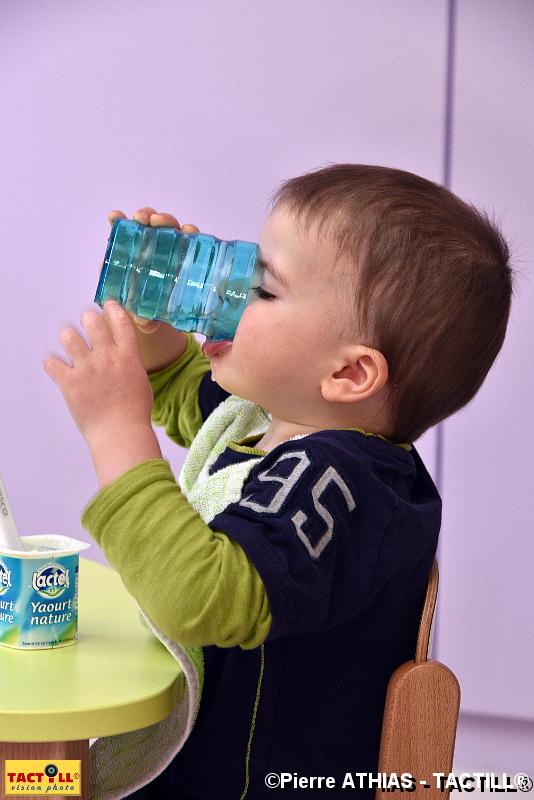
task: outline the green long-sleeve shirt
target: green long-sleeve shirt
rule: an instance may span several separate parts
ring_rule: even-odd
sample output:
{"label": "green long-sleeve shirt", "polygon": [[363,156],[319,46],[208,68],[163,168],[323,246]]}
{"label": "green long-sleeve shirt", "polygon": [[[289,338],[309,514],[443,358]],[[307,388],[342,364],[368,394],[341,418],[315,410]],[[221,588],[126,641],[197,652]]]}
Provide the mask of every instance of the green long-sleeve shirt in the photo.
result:
{"label": "green long-sleeve shirt", "polygon": [[[129,470],[98,493],[83,511],[81,521],[120,575],[127,589],[152,621],[168,636],[185,646],[213,644],[222,647],[240,646],[244,649],[256,648],[267,636],[271,626],[271,615],[265,589],[257,571],[239,544],[223,532],[212,530],[184,496],[166,459],[150,459]],[[154,397],[152,419],[155,425],[164,427],[169,437],[182,447],[189,447],[203,424],[198,398],[198,386],[210,366],[193,334],[188,334],[187,349],[178,360],[163,370],[149,375]]]}

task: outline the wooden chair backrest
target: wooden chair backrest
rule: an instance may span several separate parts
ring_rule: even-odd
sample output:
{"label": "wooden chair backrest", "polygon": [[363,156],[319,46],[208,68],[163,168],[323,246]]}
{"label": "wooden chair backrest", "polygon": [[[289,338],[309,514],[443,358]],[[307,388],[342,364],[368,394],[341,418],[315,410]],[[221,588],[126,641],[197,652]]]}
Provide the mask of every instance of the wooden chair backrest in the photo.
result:
{"label": "wooden chair backrest", "polygon": [[[388,775],[410,773],[416,781],[416,789],[407,796],[416,800],[445,800],[451,790],[442,791],[432,773],[441,772],[447,774],[452,771],[455,741],[460,702],[460,686],[453,672],[443,664],[429,659],[439,578],[437,559],[435,560],[429,578],[417,640],[415,659],[399,666],[390,678],[386,698],[381,738],[378,771]],[[393,797],[406,796],[406,791],[394,791],[377,788],[376,800],[389,800]],[[419,782],[426,781],[428,789]]]}

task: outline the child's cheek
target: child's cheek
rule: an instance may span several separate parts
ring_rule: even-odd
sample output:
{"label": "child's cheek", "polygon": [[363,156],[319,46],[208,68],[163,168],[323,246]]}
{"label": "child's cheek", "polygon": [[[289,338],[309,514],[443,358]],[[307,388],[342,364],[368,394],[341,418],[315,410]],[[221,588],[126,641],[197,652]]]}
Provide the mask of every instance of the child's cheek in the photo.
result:
{"label": "child's cheek", "polygon": [[249,306],[245,310],[239,321],[234,338],[234,342],[238,345],[246,346],[248,342],[253,341],[251,337],[253,337],[257,331],[257,326],[254,319],[254,310],[253,306]]}

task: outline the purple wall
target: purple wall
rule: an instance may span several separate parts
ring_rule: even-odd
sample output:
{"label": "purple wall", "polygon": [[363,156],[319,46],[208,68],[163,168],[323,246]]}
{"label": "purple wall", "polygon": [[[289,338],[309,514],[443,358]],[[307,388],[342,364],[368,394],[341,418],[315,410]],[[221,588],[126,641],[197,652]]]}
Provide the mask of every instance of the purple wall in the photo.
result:
{"label": "purple wall", "polygon": [[[441,589],[437,643],[439,656],[456,672],[462,686],[465,729],[460,731],[465,759],[471,763],[496,762],[497,755],[510,772],[534,770],[534,647],[533,643],[534,613],[531,566],[534,554],[534,513],[532,508],[534,420],[532,412],[534,396],[532,361],[534,346],[532,260],[534,249],[534,113],[532,99],[534,87],[534,3],[473,0],[458,3],[455,42],[455,70],[452,138],[451,188],[464,198],[495,213],[511,245],[513,266],[520,272],[505,345],[475,400],[444,424],[443,473],[442,490],[444,510],[440,549]],[[481,752],[493,754],[483,760]]]}
{"label": "purple wall", "polygon": [[[394,1],[377,4],[373,11],[347,0],[326,16],[324,2],[201,2],[187,5],[170,0],[149,6],[139,2],[12,2],[3,3],[0,31],[0,64],[3,122],[0,132],[4,152],[3,219],[10,235],[4,237],[2,281],[3,294],[4,368],[10,387],[1,397],[4,424],[1,466],[23,533],[55,530],[85,537],[79,525],[80,510],[98,488],[89,456],[57,389],[42,370],[42,360],[50,350],[60,351],[56,332],[65,324],[78,325],[82,310],[91,307],[109,228],[106,211],[120,207],[128,214],[145,203],[170,212],[214,235],[257,240],[271,191],[283,179],[333,161],[356,161],[399,165],[439,180],[441,165],[446,6],[414,2],[400,10]],[[166,454],[178,467],[184,454],[163,439]],[[101,561],[97,548],[87,554]]]}
{"label": "purple wall", "polygon": [[[79,522],[81,510],[98,489],[89,456],[58,391],[41,369],[46,353],[60,352],[56,332],[65,324],[79,325],[80,312],[91,307],[108,231],[106,211],[150,204],[217,236],[257,240],[270,193],[281,180],[331,162],[350,161],[398,166],[438,181],[445,180],[448,5],[447,1],[279,0],[182,3],[175,0],[77,3],[4,0],[0,13],[0,80],[4,240],[2,266],[2,443],[0,464],[22,533],[59,532],[88,539]],[[525,430],[531,433],[532,379],[526,357],[533,330],[526,286],[500,367],[466,413],[420,439],[418,449],[443,490],[447,508],[440,552],[442,588],[434,654],[454,668],[461,678],[466,708],[472,713],[525,718],[521,738],[532,735],[534,712],[526,683],[534,650],[524,636],[532,623],[526,568],[532,557],[532,510],[527,506],[529,455]],[[463,0],[457,13],[454,124],[451,138],[452,190],[506,214],[506,229],[522,241],[525,270],[532,250],[528,224],[532,216],[532,119],[528,115],[533,60],[528,45],[532,32],[532,7],[529,3]],[[483,742],[482,724],[466,718],[465,736],[460,729],[457,753],[463,765],[476,770],[485,754],[463,743]],[[160,435],[163,451],[177,472],[185,453]],[[511,688],[501,701],[500,688],[513,662]],[[509,605],[498,618],[495,586]],[[501,725],[498,739],[505,749],[512,741]],[[474,580],[475,565],[483,565],[486,580]],[[95,545],[88,556],[103,561]]]}

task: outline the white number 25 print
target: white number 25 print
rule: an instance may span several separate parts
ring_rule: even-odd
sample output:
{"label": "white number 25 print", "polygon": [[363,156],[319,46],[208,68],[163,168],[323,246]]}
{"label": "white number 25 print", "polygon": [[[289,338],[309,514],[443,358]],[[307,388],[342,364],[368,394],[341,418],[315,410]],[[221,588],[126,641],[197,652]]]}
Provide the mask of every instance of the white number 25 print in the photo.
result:
{"label": "white number 25 print", "polygon": [[[334,535],[334,520],[327,508],[320,501],[321,496],[330,483],[335,483],[342,492],[349,511],[354,510],[356,503],[347,485],[333,466],[327,466],[312,488],[311,493],[314,506],[318,514],[325,523],[325,529],[314,546],[304,531],[303,526],[309,517],[300,509],[291,517],[297,534],[307,549],[312,558],[317,559]],[[273,481],[281,484],[267,505],[263,505],[250,499],[251,495],[240,500],[238,504],[263,513],[278,513],[292,489],[298,482],[311,463],[305,451],[294,451],[283,455],[267,470],[258,474],[258,479],[262,481]],[[285,477],[268,474],[280,462],[288,458],[297,460],[295,466],[289,475]]]}

